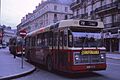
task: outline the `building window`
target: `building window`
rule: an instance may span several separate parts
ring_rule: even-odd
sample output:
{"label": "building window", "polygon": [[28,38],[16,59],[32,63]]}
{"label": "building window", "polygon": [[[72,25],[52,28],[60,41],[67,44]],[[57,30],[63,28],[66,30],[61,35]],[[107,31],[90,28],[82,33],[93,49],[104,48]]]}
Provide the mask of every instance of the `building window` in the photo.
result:
{"label": "building window", "polygon": [[102,0],[102,2],[101,0],[102,6],[106,5],[106,0]]}
{"label": "building window", "polygon": [[103,23],[103,17],[100,18]]}
{"label": "building window", "polygon": [[103,18],[103,23],[106,24],[106,17]]}
{"label": "building window", "polygon": [[87,11],[86,6],[84,6],[84,13],[88,12]]}
{"label": "building window", "polygon": [[76,14],[77,15],[79,15],[79,9],[77,9]]}
{"label": "building window", "polygon": [[111,23],[112,23],[112,16],[107,16],[106,19],[106,24]]}
{"label": "building window", "polygon": [[65,20],[68,19],[68,15],[65,15]]}
{"label": "building window", "polygon": [[57,14],[54,14],[54,19],[57,19]]}
{"label": "building window", "polygon": [[68,12],[68,7],[65,7],[65,12]]}
{"label": "building window", "polygon": [[35,23],[35,28],[39,27],[38,26],[38,23]]}
{"label": "building window", "polygon": [[57,10],[57,6],[55,4],[54,8],[55,12]]}
{"label": "building window", "polygon": [[116,15],[112,15],[113,19],[113,23],[116,22],[117,22],[117,17],[119,17],[115,14]]}
{"label": "building window", "polygon": [[120,14],[117,14],[117,22],[120,22]]}
{"label": "building window", "polygon": [[53,21],[54,23],[57,22],[57,14],[54,14],[54,20]]}

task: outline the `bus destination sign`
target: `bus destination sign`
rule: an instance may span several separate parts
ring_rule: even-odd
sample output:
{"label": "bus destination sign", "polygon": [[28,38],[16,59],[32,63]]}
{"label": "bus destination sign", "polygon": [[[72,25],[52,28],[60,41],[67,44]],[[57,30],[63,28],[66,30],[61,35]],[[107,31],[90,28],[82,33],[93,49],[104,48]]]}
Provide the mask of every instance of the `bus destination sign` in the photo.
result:
{"label": "bus destination sign", "polygon": [[98,22],[92,21],[88,21],[80,20],[79,23],[80,25],[85,26],[98,26]]}
{"label": "bus destination sign", "polygon": [[90,54],[94,54],[92,55],[97,54],[99,54],[99,50],[83,50],[82,49],[81,54],[88,54],[86,55]]}

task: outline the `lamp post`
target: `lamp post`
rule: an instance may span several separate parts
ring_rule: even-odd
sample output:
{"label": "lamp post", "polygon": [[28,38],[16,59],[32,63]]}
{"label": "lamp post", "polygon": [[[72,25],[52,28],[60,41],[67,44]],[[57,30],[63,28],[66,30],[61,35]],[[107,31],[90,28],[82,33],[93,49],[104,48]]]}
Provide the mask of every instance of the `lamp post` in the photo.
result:
{"label": "lamp post", "polygon": [[23,31],[20,31],[20,35],[22,39],[22,46],[21,44],[22,52],[21,50],[22,56],[21,67],[23,70],[23,54],[24,42],[23,42],[26,35],[27,34],[25,30],[21,30]]}
{"label": "lamp post", "polygon": [[0,28],[0,44],[2,45],[3,33],[3,28]]}
{"label": "lamp post", "polygon": [[120,29],[118,29],[118,33],[119,45],[119,54],[120,52]]}

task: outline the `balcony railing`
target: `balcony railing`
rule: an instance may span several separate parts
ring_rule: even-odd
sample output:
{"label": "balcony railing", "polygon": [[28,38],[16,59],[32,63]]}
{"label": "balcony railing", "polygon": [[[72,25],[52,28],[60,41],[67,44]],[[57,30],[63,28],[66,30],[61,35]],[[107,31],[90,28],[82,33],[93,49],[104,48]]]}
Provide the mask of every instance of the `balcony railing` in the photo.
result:
{"label": "balcony railing", "polygon": [[119,2],[117,0],[116,2],[105,5],[98,8],[96,8],[95,12],[97,12],[108,9],[114,8],[118,7]]}
{"label": "balcony railing", "polygon": [[84,18],[88,18],[88,13],[84,13],[86,14],[82,14],[81,18],[84,19]]}
{"label": "balcony railing", "polygon": [[87,0],[76,0],[76,2],[73,2],[70,6],[71,9],[81,5],[82,3],[86,1]]}
{"label": "balcony railing", "polygon": [[88,13],[84,13],[86,14],[81,14],[71,17],[71,19],[78,19],[76,18],[83,19],[88,18]]}
{"label": "balcony railing", "polygon": [[109,28],[116,27],[120,26],[120,21],[118,22],[117,22],[105,24],[105,28]]}
{"label": "balcony railing", "polygon": [[73,2],[70,6],[71,9],[79,5],[81,3],[79,2]]}
{"label": "balcony railing", "polygon": [[54,19],[53,21],[55,24],[58,20],[59,19]]}

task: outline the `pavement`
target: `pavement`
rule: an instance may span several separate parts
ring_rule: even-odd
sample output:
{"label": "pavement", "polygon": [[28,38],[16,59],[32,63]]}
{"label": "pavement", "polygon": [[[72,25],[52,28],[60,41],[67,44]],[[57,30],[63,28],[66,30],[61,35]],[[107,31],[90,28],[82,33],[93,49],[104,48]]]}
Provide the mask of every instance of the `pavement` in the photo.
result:
{"label": "pavement", "polygon": [[120,60],[120,53],[107,53],[106,56],[107,58]]}
{"label": "pavement", "polygon": [[0,49],[0,80],[9,80],[15,78],[16,78],[27,75],[28,74],[33,72],[34,70],[35,72],[36,67],[35,69],[35,65],[34,67],[33,65],[29,63],[24,60],[23,63],[23,69],[22,67],[21,63],[22,65],[22,59],[19,57],[14,58],[14,56],[13,55],[9,53],[9,49],[7,48],[5,49]]}
{"label": "pavement", "polygon": [[[25,61],[23,62],[23,69],[21,65],[22,63],[21,61],[23,60],[19,57],[14,58],[14,56],[13,55],[9,53],[9,49],[7,48],[5,49],[0,49],[0,80],[8,80],[16,78],[27,75],[28,74],[34,71],[35,71],[36,67],[31,64]],[[115,59],[119,59],[120,61],[120,54],[112,53],[108,53],[106,54],[107,58]]]}

